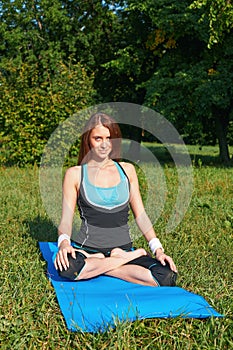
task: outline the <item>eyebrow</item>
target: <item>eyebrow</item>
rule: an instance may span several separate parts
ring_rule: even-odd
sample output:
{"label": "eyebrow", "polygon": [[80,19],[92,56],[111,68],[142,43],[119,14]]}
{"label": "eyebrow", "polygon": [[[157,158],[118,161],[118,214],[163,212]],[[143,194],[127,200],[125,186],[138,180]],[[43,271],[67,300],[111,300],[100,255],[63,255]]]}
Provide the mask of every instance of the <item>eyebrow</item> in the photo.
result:
{"label": "eyebrow", "polygon": [[[94,138],[101,138],[102,140],[103,136],[97,135],[96,135],[91,136]],[[106,138],[111,138],[110,134],[109,136],[106,136]]]}
{"label": "eyebrow", "polygon": [[110,137],[111,135],[110,134],[106,136],[104,135],[97,134],[93,134],[92,137]]}

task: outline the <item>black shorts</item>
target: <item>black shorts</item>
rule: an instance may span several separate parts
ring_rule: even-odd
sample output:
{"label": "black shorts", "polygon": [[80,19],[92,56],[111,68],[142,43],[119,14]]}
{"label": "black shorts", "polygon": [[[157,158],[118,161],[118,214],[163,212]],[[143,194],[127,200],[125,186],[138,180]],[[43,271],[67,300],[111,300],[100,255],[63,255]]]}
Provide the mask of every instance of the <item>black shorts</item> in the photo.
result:
{"label": "black shorts", "polygon": [[68,254],[69,268],[66,270],[61,270],[63,271],[58,270],[59,275],[64,278],[66,278],[72,280],[77,280],[79,275],[83,268],[85,264],[85,260],[86,256],[80,252],[76,251],[75,254],[76,254],[76,258],[75,259],[70,255],[72,254]]}
{"label": "black shorts", "polygon": [[[114,248],[113,247],[109,248],[105,248],[97,249],[87,246],[82,246],[74,242],[73,243],[74,248],[80,249],[85,251],[90,254],[99,253],[105,254],[104,255],[105,257],[109,257],[111,253],[111,252]],[[132,247],[132,243],[127,243],[129,244],[122,245],[117,247],[117,248],[121,248],[123,250],[128,251],[136,249]]]}
{"label": "black shorts", "polygon": [[[84,267],[85,263],[86,256],[77,250],[75,253],[76,255],[76,259],[72,258],[71,254],[68,254],[69,268],[66,270],[61,270],[63,271],[58,270],[59,275],[64,278],[67,278],[71,280],[77,280],[79,275]],[[74,249],[75,248],[80,249],[85,251],[89,254],[101,253],[105,255],[105,257],[109,257],[113,248],[104,248],[100,250],[97,250],[91,247],[84,246],[84,247],[73,242]],[[133,249],[131,243],[118,247],[120,248],[127,251]]]}
{"label": "black shorts", "polygon": [[[173,272],[170,268],[168,264],[163,265],[155,258],[153,258],[149,255],[145,256],[142,256],[131,261],[125,264],[128,265],[134,265],[141,266],[145,268],[150,270],[153,278],[158,285],[159,286],[176,286],[177,273]],[[80,273],[84,267],[85,263],[86,256],[80,252],[76,252],[76,257],[74,260],[71,256],[71,254],[68,254],[69,266],[68,270],[59,271],[60,276],[67,278],[71,280],[77,280]],[[107,257],[109,257],[111,252],[111,248],[104,250],[98,251],[91,248],[82,247],[75,245],[75,248],[83,249],[89,253],[94,253],[101,252]],[[126,250],[132,250],[133,248],[128,245],[126,246],[119,247]]]}
{"label": "black shorts", "polygon": [[158,285],[159,286],[174,286],[176,285],[177,273],[171,270],[169,265],[167,263],[165,266],[160,263],[156,258],[152,258],[152,257],[148,255],[146,256],[142,256],[131,261],[126,264],[127,265],[138,265],[150,270],[151,273],[153,278]]}

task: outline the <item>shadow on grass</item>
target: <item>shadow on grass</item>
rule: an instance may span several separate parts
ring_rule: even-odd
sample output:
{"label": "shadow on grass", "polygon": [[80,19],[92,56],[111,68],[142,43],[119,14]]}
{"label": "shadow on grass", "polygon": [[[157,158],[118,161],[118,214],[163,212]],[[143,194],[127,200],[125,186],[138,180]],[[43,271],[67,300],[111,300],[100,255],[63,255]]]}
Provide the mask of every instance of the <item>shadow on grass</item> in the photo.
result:
{"label": "shadow on grass", "polygon": [[32,221],[27,221],[26,223],[29,227],[31,237],[36,240],[36,241],[41,242],[57,241],[57,227],[55,227],[51,220],[38,216]]}
{"label": "shadow on grass", "polygon": [[[156,157],[160,164],[165,165],[171,165],[169,166],[175,165],[172,155],[174,155],[176,159],[176,163],[182,165],[186,158],[185,156],[189,155],[191,162],[193,166],[200,166],[205,165],[203,166],[232,167],[233,163],[232,161],[226,164],[222,163],[220,160],[218,152],[209,152],[209,154],[203,154],[201,147],[198,151],[196,147],[191,148],[186,154],[179,152],[179,147],[174,146],[174,147],[170,146],[170,152],[164,145],[150,144],[152,145],[147,144],[146,146],[149,151]],[[142,158],[144,158],[143,156],[142,154]]]}
{"label": "shadow on grass", "polygon": [[225,164],[221,162],[219,156],[217,155],[203,155],[190,152],[189,154],[193,165],[195,166],[199,166],[203,165],[205,166],[224,167],[228,167],[232,165],[230,164]]}

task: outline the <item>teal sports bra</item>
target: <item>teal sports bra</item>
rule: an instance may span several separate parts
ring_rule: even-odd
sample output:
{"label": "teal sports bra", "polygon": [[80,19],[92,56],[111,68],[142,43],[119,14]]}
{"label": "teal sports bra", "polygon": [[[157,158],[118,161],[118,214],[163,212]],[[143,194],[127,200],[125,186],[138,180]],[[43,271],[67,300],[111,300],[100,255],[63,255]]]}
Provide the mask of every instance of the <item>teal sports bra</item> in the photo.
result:
{"label": "teal sports bra", "polygon": [[107,188],[100,187],[96,186],[89,181],[88,175],[87,164],[84,164],[83,169],[83,188],[87,199],[90,204],[98,207],[111,209],[116,208],[124,204],[128,203],[129,199],[129,181],[124,171],[120,165],[116,161],[115,164],[119,172],[120,177],[120,181],[117,185]]}

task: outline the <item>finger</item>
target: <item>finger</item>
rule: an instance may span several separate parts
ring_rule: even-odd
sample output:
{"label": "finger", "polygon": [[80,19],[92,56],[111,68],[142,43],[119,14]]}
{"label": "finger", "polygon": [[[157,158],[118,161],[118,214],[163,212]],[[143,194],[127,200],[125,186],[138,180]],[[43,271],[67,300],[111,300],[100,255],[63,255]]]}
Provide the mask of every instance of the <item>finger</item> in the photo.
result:
{"label": "finger", "polygon": [[170,267],[172,271],[177,272],[177,269],[175,264],[171,258],[168,259],[168,260]]}
{"label": "finger", "polygon": [[177,273],[178,271],[178,270],[175,264],[173,263],[174,266],[173,266],[172,270]]}
{"label": "finger", "polygon": [[76,254],[75,249],[72,249],[71,254],[71,256],[75,259],[76,258]]}
{"label": "finger", "polygon": [[65,249],[61,251],[59,251],[59,267],[62,272],[63,267],[66,271],[69,266],[69,263],[67,255],[67,251]]}
{"label": "finger", "polygon": [[162,265],[165,266],[166,264],[165,260],[166,256],[164,255],[163,255],[159,257],[159,260]]}
{"label": "finger", "polygon": [[62,267],[61,266],[61,265],[59,257],[59,252],[58,252],[54,261],[54,265],[56,270],[60,269],[60,271]]}
{"label": "finger", "polygon": [[63,271],[63,267],[60,261],[58,263],[58,269],[61,271]]}
{"label": "finger", "polygon": [[61,264],[58,258],[58,257],[57,255],[55,262],[54,263],[56,270],[58,270],[62,271],[63,269]]}
{"label": "finger", "polygon": [[63,266],[61,260],[59,252],[56,259],[57,266],[60,271],[63,271]]}

